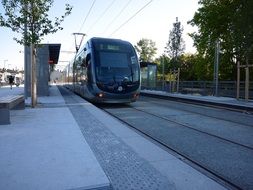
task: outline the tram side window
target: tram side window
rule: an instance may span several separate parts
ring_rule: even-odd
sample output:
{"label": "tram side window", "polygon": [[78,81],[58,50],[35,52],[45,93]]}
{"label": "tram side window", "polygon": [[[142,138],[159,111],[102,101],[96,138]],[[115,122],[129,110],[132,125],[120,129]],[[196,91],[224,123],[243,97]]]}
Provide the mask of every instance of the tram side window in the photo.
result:
{"label": "tram side window", "polygon": [[87,82],[90,83],[92,82],[91,66],[91,61],[89,56],[86,60],[87,66],[86,70],[87,72]]}
{"label": "tram side window", "polygon": [[78,70],[77,75],[78,73],[77,79],[79,84],[84,85],[86,84],[87,80],[87,69],[85,64],[82,63],[85,61],[84,56],[84,54],[80,54],[80,56],[78,58],[78,63],[77,68]]}
{"label": "tram side window", "polygon": [[81,85],[85,85],[87,82],[87,68],[85,67],[81,67],[80,72],[80,81]]}

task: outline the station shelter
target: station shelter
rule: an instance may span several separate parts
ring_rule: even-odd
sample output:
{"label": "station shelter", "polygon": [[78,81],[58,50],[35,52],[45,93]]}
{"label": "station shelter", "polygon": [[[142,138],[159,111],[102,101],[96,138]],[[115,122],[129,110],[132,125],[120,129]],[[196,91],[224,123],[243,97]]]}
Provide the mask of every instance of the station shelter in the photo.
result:
{"label": "station shelter", "polygon": [[144,89],[156,89],[157,72],[157,65],[155,63],[149,62],[140,62],[141,72],[141,88]]}
{"label": "station shelter", "polygon": [[[49,95],[49,91],[50,71],[50,65],[59,63],[58,62],[61,44],[42,44],[37,48],[36,49],[36,67],[37,87],[37,96],[47,96]],[[31,95],[31,60],[30,47],[25,47],[28,48],[24,51],[26,52],[25,59],[25,97],[30,97]]]}

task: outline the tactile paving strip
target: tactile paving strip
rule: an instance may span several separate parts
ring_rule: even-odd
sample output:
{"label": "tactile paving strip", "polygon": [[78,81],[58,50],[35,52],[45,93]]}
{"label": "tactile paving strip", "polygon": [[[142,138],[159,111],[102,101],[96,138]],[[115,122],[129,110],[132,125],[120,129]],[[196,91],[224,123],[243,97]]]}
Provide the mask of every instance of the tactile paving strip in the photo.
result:
{"label": "tactile paving strip", "polygon": [[[86,140],[90,146],[109,179],[112,185],[112,188],[116,190],[135,190],[133,189],[140,190],[162,190],[175,189],[173,183],[170,183],[166,177],[165,177],[150,164],[133,151],[129,146],[124,143],[121,139],[116,136],[99,121],[93,116],[81,105],[79,106],[69,106],[69,110],[70,109],[80,128]],[[65,98],[66,103],[76,103],[70,101],[76,101],[69,96]]]}

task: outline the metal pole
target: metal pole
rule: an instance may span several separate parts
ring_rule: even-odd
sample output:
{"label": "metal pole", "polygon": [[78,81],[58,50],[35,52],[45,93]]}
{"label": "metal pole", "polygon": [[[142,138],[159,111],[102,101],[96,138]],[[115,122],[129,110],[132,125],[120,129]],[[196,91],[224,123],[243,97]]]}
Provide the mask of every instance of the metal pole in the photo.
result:
{"label": "metal pole", "polygon": [[214,68],[215,74],[214,72],[215,86],[215,96],[218,96],[218,81],[219,75],[218,77],[219,73],[219,56],[220,48],[220,44],[218,40],[216,40],[215,53],[215,64],[214,66],[215,70]]}
{"label": "metal pole", "polygon": [[249,74],[248,59],[248,55],[246,59],[245,75],[245,101],[248,101],[249,97]]}
{"label": "metal pole", "polygon": [[172,70],[170,68],[169,75],[169,90],[171,94],[172,92]]}
{"label": "metal pole", "polygon": [[164,63],[165,65],[164,60],[164,55],[162,58],[162,71],[163,75],[162,84],[162,90],[165,91],[165,79],[164,81],[165,77],[164,74],[165,76],[165,72]]}
{"label": "metal pole", "polygon": [[[76,53],[74,58],[73,69],[73,83],[75,87],[75,83],[77,82],[77,76],[78,78],[77,74],[78,76],[77,70],[78,72],[76,62],[76,57],[82,43],[83,39],[86,34],[82,33],[73,33],[73,34],[75,38],[75,45]],[[81,39],[79,44],[77,44],[77,36],[81,36]]]}
{"label": "metal pole", "polygon": [[150,78],[149,74],[150,74],[149,68],[150,69],[149,65],[147,65],[147,85],[148,89],[152,89],[150,87],[150,81],[149,83]]}
{"label": "metal pole", "polygon": [[236,99],[239,100],[240,94],[240,63],[241,62],[237,61],[237,88]]}
{"label": "metal pole", "polygon": [[70,76],[70,64],[69,62],[67,69],[67,76],[68,74],[67,82],[69,86],[70,80],[69,81]]}
{"label": "metal pole", "polygon": [[34,70],[33,61],[33,47],[31,46],[33,46],[31,43],[30,48],[30,56],[31,70],[31,81],[30,85],[31,91],[31,106],[34,107],[34,95],[33,97],[34,93],[34,75],[33,68]]}
{"label": "metal pole", "polygon": [[177,82],[177,94],[179,92],[179,88],[180,74],[180,68],[178,68]]}

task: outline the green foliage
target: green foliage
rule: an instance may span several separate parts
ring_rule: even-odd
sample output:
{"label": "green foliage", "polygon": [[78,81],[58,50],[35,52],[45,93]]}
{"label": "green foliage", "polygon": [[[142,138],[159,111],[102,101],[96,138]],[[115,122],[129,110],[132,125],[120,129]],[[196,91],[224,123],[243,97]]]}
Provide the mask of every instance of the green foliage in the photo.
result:
{"label": "green foliage", "polygon": [[169,39],[167,43],[165,48],[165,52],[172,58],[176,60],[182,54],[183,54],[185,47],[185,43],[182,37],[183,29],[182,25],[181,27],[181,22],[178,21],[178,18],[176,18],[176,22],[174,23],[173,24],[173,28],[170,32],[169,37]]}
{"label": "green foliage", "polygon": [[156,53],[157,49],[155,46],[155,42],[152,41],[152,40],[144,38],[143,38],[136,43],[138,44],[134,46],[136,50],[139,55],[139,60],[145,62],[152,62]]}
{"label": "green foliage", "polygon": [[[209,66],[213,63],[207,61],[209,60],[199,54],[182,54],[182,55],[178,57],[177,64],[175,67],[175,60],[171,59],[167,56],[163,55],[156,59],[155,62],[157,64],[158,72],[158,76],[162,76],[163,72],[163,62],[164,64],[164,73],[167,79],[171,78],[170,73],[177,69],[180,68],[180,80],[186,80],[184,81],[191,80],[213,80],[213,68]],[[179,68],[179,63],[180,63],[180,67]]]}
{"label": "green foliage", "polygon": [[163,63],[164,65],[164,73],[167,74],[168,74],[171,68],[170,64],[170,60],[171,60],[168,56],[164,55],[161,56],[154,61],[157,65],[157,70],[158,74],[162,74],[163,72]]}
{"label": "green foliage", "polygon": [[163,63],[164,65],[164,73],[167,74],[172,71],[175,70],[177,70],[180,66],[182,61],[181,59],[181,55],[180,58],[179,56],[177,60],[173,59],[172,59],[164,54],[158,58],[154,61],[158,66],[157,69],[158,67],[158,73],[161,74],[163,73]]}
{"label": "green foliage", "polygon": [[209,70],[209,66],[210,64],[206,58],[198,54],[190,54],[186,55],[182,55],[180,58],[181,62],[180,73],[180,80],[212,80],[212,78],[213,70]]}
{"label": "green foliage", "polygon": [[[214,60],[207,56],[204,56],[200,54],[184,54],[179,57],[180,63],[180,70],[181,68],[180,76],[180,80],[206,80],[211,81],[213,80],[214,72]],[[237,79],[232,77],[236,75],[236,71],[232,64],[231,63],[226,61],[228,59],[223,55],[220,60],[220,65],[219,69],[220,73],[219,78],[221,80],[235,80]]]}
{"label": "green foliage", "polygon": [[51,21],[48,14],[49,10],[53,3],[53,0],[2,0],[2,4],[6,14],[2,15],[0,12],[0,26],[7,27],[11,29],[15,32],[23,34],[20,39],[14,38],[18,43],[27,45],[34,44],[39,44],[45,35],[56,32],[63,29],[60,25],[63,21],[65,17],[71,13],[72,7],[68,4],[65,5],[65,14],[58,18],[56,16],[54,21]]}
{"label": "green foliage", "polygon": [[253,16],[253,1],[251,0],[200,0],[199,3],[201,7],[198,10],[195,14],[193,19],[189,23],[193,26],[198,26],[198,32],[190,34],[194,41],[194,44],[197,48],[198,52],[208,60],[207,62],[212,64],[208,65],[209,70],[213,70],[214,58],[214,52],[215,40],[219,40],[221,44],[220,61],[220,78],[223,80],[235,80],[236,76],[236,61],[238,61],[242,64],[246,65],[246,58],[252,63],[253,47],[253,24],[252,20]]}

